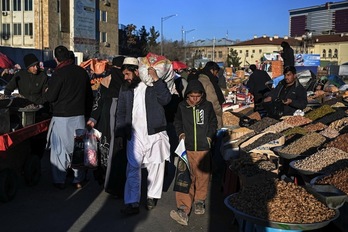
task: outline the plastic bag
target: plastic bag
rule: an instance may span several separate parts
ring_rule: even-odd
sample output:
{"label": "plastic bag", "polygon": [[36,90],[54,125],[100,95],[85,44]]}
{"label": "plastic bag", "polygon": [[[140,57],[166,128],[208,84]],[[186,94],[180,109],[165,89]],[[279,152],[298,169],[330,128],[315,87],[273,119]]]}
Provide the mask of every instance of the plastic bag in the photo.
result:
{"label": "plastic bag", "polygon": [[84,166],[91,169],[94,169],[98,167],[98,140],[100,139],[101,135],[102,134],[98,131],[99,130],[93,129],[87,131],[84,141]]}
{"label": "plastic bag", "polygon": [[84,142],[87,131],[87,129],[76,129],[75,131],[74,144],[74,148],[71,161],[71,167],[74,168],[80,168],[84,166]]}

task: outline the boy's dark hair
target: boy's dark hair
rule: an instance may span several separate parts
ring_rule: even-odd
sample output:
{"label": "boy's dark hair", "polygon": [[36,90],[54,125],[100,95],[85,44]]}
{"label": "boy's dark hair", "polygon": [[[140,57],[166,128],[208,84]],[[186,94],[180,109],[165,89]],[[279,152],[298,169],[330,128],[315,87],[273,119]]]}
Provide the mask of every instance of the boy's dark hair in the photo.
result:
{"label": "boy's dark hair", "polygon": [[60,62],[67,60],[70,58],[69,51],[65,46],[61,46],[61,45],[57,47],[56,47],[54,51],[54,55],[56,59],[57,59],[59,63]]}
{"label": "boy's dark hair", "polygon": [[286,73],[290,71],[291,72],[294,74],[296,74],[296,68],[293,66],[288,66],[284,68],[283,74],[285,75]]}
{"label": "boy's dark hair", "polygon": [[204,70],[215,70],[219,71],[220,69],[219,65],[215,62],[212,61],[208,61],[210,62],[207,62],[204,68]]}

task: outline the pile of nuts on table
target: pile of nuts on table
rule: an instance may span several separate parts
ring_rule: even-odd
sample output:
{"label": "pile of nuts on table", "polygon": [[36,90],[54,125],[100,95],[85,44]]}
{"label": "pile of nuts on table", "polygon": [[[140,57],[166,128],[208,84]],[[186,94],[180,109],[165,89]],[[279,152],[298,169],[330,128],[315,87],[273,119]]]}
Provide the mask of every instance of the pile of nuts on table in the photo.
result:
{"label": "pile of nuts on table", "polygon": [[332,219],[335,215],[335,211],[329,208],[314,197],[303,188],[292,183],[288,183],[281,180],[268,180],[268,181],[257,183],[247,186],[237,193],[233,194],[230,199],[231,206],[240,211],[251,216],[262,219],[274,222],[291,223],[301,224],[318,223]]}
{"label": "pile of nuts on table", "polygon": [[[339,169],[341,167],[342,163],[348,163],[348,157],[348,153],[334,147],[329,147],[321,150],[309,156],[304,159],[298,160],[294,163],[294,167],[301,170],[305,171],[309,171],[314,173],[318,172],[325,173],[330,173],[335,170]],[[343,162],[346,160],[347,162]]]}

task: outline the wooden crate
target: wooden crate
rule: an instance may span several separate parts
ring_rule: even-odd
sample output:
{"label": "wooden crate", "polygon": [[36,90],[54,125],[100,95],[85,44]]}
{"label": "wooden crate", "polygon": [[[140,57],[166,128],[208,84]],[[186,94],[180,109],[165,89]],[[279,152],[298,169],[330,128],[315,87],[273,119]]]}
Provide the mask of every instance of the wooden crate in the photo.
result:
{"label": "wooden crate", "polygon": [[275,78],[280,76],[283,75],[283,65],[282,61],[278,60],[277,61],[273,61],[271,62],[272,78]]}

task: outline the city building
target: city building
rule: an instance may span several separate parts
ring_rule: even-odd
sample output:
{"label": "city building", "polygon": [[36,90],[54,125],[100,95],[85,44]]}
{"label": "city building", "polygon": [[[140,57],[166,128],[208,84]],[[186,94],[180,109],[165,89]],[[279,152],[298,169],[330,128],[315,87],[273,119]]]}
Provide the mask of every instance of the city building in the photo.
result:
{"label": "city building", "polygon": [[82,53],[84,57],[99,57],[104,58],[118,54],[118,0],[59,0],[55,1],[43,0],[1,0],[1,9],[0,22],[2,30],[0,41],[0,46],[18,48],[35,49],[48,52],[53,50],[57,45],[64,45],[69,49],[77,53]]}
{"label": "city building", "polygon": [[289,10],[290,18],[290,22],[289,35],[292,37],[296,37],[304,35],[308,31],[314,35],[329,34],[333,34],[348,33],[348,1],[341,1],[339,2],[328,2],[325,4],[303,8]]}
{"label": "city building", "polygon": [[195,60],[199,60],[203,61],[199,63],[204,66],[204,61],[207,60],[211,60],[216,62],[220,64],[223,64],[226,60],[227,56],[229,52],[229,48],[234,44],[240,41],[238,40],[236,41],[225,38],[220,38],[222,39],[215,39],[197,40],[188,44],[185,49],[187,49],[188,50],[187,61],[189,65],[193,66]]}

